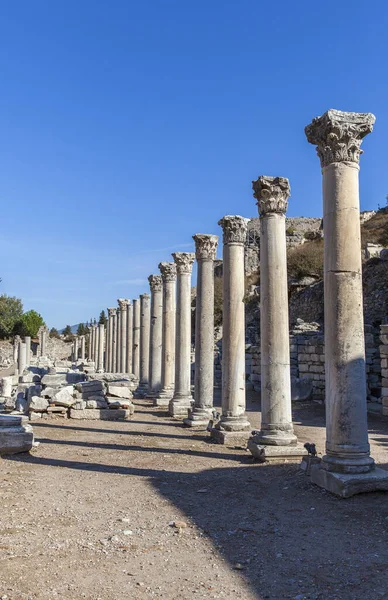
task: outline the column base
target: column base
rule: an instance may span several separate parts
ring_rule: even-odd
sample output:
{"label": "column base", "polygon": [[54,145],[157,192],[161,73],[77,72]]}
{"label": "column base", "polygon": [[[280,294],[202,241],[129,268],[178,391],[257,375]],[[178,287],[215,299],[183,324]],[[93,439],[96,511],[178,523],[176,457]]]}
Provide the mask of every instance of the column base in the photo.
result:
{"label": "column base", "polygon": [[137,398],[146,398],[148,393],[148,383],[146,382],[140,382],[135,392]]}
{"label": "column base", "polygon": [[359,493],[379,491],[388,491],[388,471],[380,468],[375,468],[367,473],[341,473],[329,471],[316,464],[311,466],[310,479],[313,484],[325,489],[331,493],[342,498],[348,498]]}
{"label": "column base", "polygon": [[189,411],[188,417],[184,419],[184,425],[189,427],[207,430],[209,424],[213,417],[213,408],[200,408],[194,406],[194,408]]}
{"label": "column base", "polygon": [[184,397],[172,398],[169,403],[169,415],[175,418],[179,418],[181,419],[186,418],[193,405],[194,401],[191,396]]}
{"label": "column base", "polygon": [[262,430],[254,436],[255,440],[254,441],[263,446],[285,447],[289,446],[293,446],[297,445],[298,441],[296,435],[294,434],[292,425],[289,430],[277,429],[270,429]]}
{"label": "column base", "polygon": [[295,444],[286,446],[276,445],[263,445],[261,441],[256,440],[258,436],[254,436],[248,440],[248,448],[254,458],[260,462],[271,462],[271,463],[288,461],[291,462],[299,461],[302,457],[307,456],[307,450],[301,445]]}
{"label": "column base", "polygon": [[216,443],[221,444],[232,446],[238,446],[245,445],[251,435],[250,430],[244,431],[228,431],[212,428],[211,433],[211,437]]}
{"label": "column base", "polygon": [[27,417],[2,415],[0,418],[0,455],[13,454],[24,452],[29,452],[32,448],[34,439],[32,427],[27,423]]}

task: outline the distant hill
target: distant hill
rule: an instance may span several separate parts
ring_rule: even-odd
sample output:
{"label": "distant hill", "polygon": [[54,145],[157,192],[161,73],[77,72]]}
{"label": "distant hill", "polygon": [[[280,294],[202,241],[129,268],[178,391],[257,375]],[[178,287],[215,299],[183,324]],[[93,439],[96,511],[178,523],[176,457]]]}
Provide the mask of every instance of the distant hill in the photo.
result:
{"label": "distant hill", "polygon": [[[74,334],[76,334],[79,326],[81,324],[75,324],[77,325],[72,325],[71,328],[71,332]],[[59,334],[62,334],[65,328],[59,330]]]}

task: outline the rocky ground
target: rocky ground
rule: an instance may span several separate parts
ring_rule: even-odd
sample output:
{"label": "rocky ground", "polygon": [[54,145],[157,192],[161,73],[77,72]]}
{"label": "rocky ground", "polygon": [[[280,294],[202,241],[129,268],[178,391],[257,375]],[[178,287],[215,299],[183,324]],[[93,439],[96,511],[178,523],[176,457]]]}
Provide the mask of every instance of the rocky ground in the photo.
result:
{"label": "rocky ground", "polygon": [[[227,448],[210,443],[206,435],[186,429],[143,401],[137,401],[135,420],[128,422],[81,422],[58,420],[33,424],[40,445],[29,455],[20,455],[1,460],[0,517],[0,598],[10,600],[129,600],[155,597],[176,600],[197,598],[296,600],[374,600],[388,597],[388,495],[376,492],[342,501],[311,485],[295,464],[276,466],[253,464],[249,454],[240,448]],[[293,410],[297,433],[301,441],[314,441],[321,451],[324,446],[324,413],[321,405],[300,405]],[[387,470],[388,422],[375,418],[369,423],[374,458]],[[250,403],[252,426],[259,426],[258,403]]]}

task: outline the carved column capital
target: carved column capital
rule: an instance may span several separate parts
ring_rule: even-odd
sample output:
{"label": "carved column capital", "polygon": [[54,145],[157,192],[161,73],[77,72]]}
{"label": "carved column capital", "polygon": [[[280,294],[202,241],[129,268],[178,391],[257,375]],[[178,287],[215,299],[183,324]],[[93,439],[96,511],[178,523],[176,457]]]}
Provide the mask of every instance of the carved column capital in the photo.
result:
{"label": "carved column capital", "polygon": [[166,262],[163,262],[159,263],[158,268],[160,269],[162,278],[164,283],[168,282],[172,282],[176,281],[176,267],[175,263]]}
{"label": "carved column capital", "polygon": [[145,299],[150,299],[150,294],[146,293],[142,293],[144,294],[140,294],[140,299],[147,300]]}
{"label": "carved column capital", "polygon": [[128,305],[131,302],[127,299],[121,299],[121,298],[117,300],[117,301],[119,305],[119,310],[122,311],[126,310]]}
{"label": "carved column capital", "polygon": [[311,124],[306,127],[305,131],[308,142],[317,146],[317,153],[320,159],[322,168],[327,166],[332,163],[343,162],[359,163],[360,154],[363,152],[360,147],[364,137],[372,131],[375,120],[375,116],[370,113],[360,113],[346,112],[330,109],[321,116],[314,118]]}
{"label": "carved column capital", "polygon": [[162,276],[160,275],[155,275],[153,274],[148,277],[149,285],[150,283],[150,288],[152,293],[163,290],[162,289],[163,283]]}
{"label": "carved column capital", "polygon": [[287,178],[279,177],[260,176],[257,180],[252,182],[252,186],[254,191],[253,195],[257,200],[258,209],[260,216],[264,216],[269,213],[276,213],[285,214],[288,206],[288,199],[290,195],[290,186]]}
{"label": "carved column capital", "polygon": [[216,253],[218,244],[218,236],[214,235],[206,234],[194,234],[193,238],[195,242],[196,253],[196,257],[197,261],[214,261],[216,257]]}
{"label": "carved column capital", "polygon": [[195,258],[195,254],[186,252],[177,252],[172,254],[176,266],[177,274],[191,274],[193,265]]}
{"label": "carved column capital", "polygon": [[110,308],[106,309],[108,310],[108,315],[113,317],[114,316],[116,315],[117,309],[115,308]]}
{"label": "carved column capital", "polygon": [[222,227],[223,231],[223,243],[226,244],[240,245],[244,245],[246,241],[247,229],[247,224],[249,219],[236,215],[232,216],[230,215],[226,215],[217,223]]}

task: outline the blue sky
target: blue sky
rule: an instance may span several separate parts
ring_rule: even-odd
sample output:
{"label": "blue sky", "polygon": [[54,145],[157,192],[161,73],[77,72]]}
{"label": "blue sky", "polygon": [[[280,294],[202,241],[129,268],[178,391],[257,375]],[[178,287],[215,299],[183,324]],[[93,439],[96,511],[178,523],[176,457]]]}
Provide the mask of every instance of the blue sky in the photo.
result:
{"label": "blue sky", "polygon": [[384,204],[388,188],[387,154],[388,124],[387,30],[388,7],[384,1],[369,2],[224,0],[55,0],[6,0],[0,3],[0,113],[1,293],[22,297],[26,310],[33,308],[41,312],[50,327],[85,321],[122,297],[134,298],[148,289],[147,276],[175,250],[191,251],[193,233],[220,233],[217,221],[225,214],[257,215],[250,182],[261,174],[287,176],[291,184],[289,216],[321,216],[321,174],[314,147],[307,143],[303,127],[328,108],[373,112],[377,118],[374,132],[364,141],[361,162],[361,209],[368,210]]}

